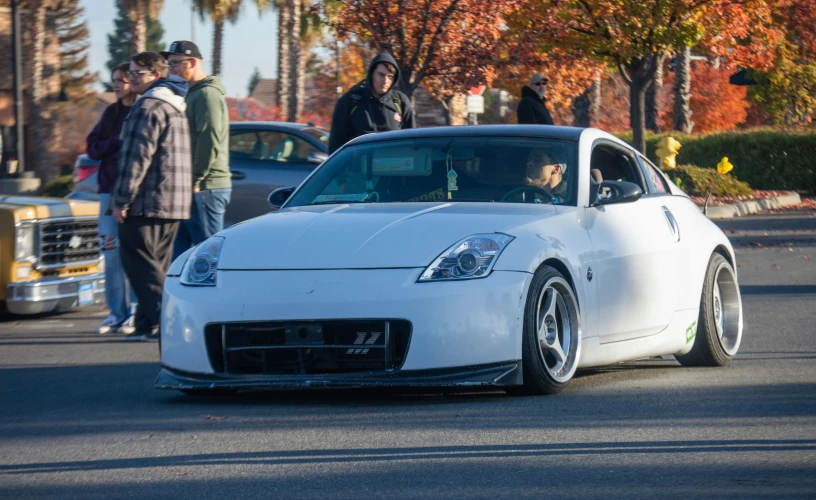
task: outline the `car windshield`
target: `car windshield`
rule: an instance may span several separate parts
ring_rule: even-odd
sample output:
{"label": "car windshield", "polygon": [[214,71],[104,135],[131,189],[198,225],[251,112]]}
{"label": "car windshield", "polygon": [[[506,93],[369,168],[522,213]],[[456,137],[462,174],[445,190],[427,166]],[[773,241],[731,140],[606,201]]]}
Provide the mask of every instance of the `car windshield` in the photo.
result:
{"label": "car windshield", "polygon": [[488,137],[469,136],[408,139],[353,145],[344,149],[324,163],[294,195],[287,206],[297,206],[338,203],[380,203],[454,201],[466,202],[542,203],[575,206],[577,178],[576,142],[543,138]]}

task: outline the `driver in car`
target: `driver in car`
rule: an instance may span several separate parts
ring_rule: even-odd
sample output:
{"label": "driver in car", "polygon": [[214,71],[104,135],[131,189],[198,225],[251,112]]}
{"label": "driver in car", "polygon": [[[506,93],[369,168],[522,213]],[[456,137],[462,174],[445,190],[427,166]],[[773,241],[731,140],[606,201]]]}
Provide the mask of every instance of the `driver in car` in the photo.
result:
{"label": "driver in car", "polygon": [[559,162],[547,151],[540,149],[532,149],[528,155],[525,184],[538,187],[548,192],[554,199],[553,201],[557,203],[564,200],[568,196],[567,186],[567,182],[564,178],[567,166],[566,163]]}

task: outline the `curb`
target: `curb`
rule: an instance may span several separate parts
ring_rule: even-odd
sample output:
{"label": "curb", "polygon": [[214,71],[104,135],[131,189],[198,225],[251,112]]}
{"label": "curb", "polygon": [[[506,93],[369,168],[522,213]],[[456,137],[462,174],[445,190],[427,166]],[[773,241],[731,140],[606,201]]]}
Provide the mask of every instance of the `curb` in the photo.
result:
{"label": "curb", "polygon": [[709,206],[707,215],[709,219],[724,219],[737,217],[788,206],[796,205],[801,203],[801,199],[799,194],[793,191],[790,191],[785,194],[780,196],[771,197],[759,200],[753,200],[736,203],[723,206]]}

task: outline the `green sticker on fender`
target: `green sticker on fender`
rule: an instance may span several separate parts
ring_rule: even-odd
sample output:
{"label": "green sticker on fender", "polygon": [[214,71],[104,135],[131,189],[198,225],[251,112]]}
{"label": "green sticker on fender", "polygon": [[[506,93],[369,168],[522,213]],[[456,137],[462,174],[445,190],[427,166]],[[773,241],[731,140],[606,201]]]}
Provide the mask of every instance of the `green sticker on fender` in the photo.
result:
{"label": "green sticker on fender", "polygon": [[686,332],[686,343],[688,343],[692,341],[696,335],[696,330],[697,324],[695,320],[687,329]]}

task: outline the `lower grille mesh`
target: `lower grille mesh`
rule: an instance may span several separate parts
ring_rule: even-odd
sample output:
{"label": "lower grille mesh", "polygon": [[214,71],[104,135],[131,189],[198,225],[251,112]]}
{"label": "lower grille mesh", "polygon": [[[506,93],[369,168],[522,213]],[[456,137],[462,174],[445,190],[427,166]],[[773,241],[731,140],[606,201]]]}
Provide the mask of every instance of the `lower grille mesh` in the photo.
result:
{"label": "lower grille mesh", "polygon": [[213,370],[219,373],[287,375],[368,372],[392,370],[400,367],[405,359],[411,332],[411,323],[405,320],[332,320],[328,321],[216,323],[205,326],[205,337],[208,354]]}

